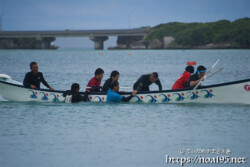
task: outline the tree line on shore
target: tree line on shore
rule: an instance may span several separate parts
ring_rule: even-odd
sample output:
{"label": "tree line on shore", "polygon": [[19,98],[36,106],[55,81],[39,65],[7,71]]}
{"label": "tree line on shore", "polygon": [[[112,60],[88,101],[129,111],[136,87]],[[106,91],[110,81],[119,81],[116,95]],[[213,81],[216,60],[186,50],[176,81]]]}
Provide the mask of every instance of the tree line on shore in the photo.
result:
{"label": "tree line on shore", "polygon": [[189,46],[193,47],[196,46],[201,46],[209,44],[229,44],[236,47],[243,48],[250,48],[250,18],[242,18],[231,22],[227,20],[222,20],[214,22],[200,23],[189,23],[173,22],[165,24],[161,24],[154,27],[152,29],[145,39],[145,41],[151,41],[155,39],[163,40],[163,38],[167,36],[171,36],[175,38],[175,39],[172,45]]}

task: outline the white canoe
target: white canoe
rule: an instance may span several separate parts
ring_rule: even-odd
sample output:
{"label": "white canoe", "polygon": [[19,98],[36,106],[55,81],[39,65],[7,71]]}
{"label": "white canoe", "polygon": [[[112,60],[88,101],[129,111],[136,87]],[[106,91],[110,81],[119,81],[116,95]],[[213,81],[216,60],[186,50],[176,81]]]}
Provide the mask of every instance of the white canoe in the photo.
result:
{"label": "white canoe", "polygon": [[[213,85],[208,86],[204,86],[193,91],[191,89],[169,90],[158,91],[142,92],[138,92],[138,94],[130,100],[130,102],[139,103],[208,103],[231,104],[250,104],[250,79],[246,79],[248,80],[244,80]],[[64,91],[39,89],[32,89],[26,88],[19,84],[11,83],[4,81],[0,81],[0,95],[4,98],[10,101],[24,101],[53,102],[64,102],[65,98],[63,96]],[[106,102],[107,97],[106,93],[89,93],[89,101],[94,102]],[[126,96],[130,95],[132,93],[121,93],[121,95]]]}

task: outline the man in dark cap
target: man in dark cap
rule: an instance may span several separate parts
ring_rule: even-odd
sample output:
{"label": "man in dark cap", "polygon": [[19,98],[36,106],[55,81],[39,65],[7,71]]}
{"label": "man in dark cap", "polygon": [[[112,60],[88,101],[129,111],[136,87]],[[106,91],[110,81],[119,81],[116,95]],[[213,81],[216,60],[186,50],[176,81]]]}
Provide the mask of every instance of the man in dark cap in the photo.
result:
{"label": "man in dark cap", "polygon": [[119,79],[119,72],[115,70],[113,71],[112,72],[109,79],[106,80],[102,88],[103,93],[104,92],[107,92],[109,89],[112,83],[112,82],[120,80]]}
{"label": "man in dark cap", "polygon": [[185,88],[195,87],[200,81],[204,81],[204,76],[206,72],[206,67],[205,67],[201,65],[197,68],[197,69],[196,73],[190,76],[189,80],[187,80],[189,81],[185,83]]}
{"label": "man in dark cap", "polygon": [[160,92],[162,90],[162,86],[160,80],[158,78],[158,74],[157,72],[153,72],[153,73],[145,75],[142,75],[135,83],[133,87],[133,90],[142,91],[150,91],[149,88],[149,86],[153,83],[157,84],[159,88]]}

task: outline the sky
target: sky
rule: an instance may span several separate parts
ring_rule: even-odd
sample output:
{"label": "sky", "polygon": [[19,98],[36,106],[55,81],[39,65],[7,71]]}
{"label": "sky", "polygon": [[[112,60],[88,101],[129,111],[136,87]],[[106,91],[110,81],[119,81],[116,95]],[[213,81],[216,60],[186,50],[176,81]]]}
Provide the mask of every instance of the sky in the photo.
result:
{"label": "sky", "polygon": [[[150,26],[152,27],[162,23],[166,23],[175,21],[182,22],[210,22],[225,19],[232,21],[239,18],[250,17],[250,0],[0,0],[0,15],[2,15],[2,29],[6,31],[21,30],[66,30],[64,29],[75,30],[102,29],[116,29],[137,28],[145,26]],[[54,43],[62,47],[93,47],[93,43],[87,38],[58,38]],[[111,37],[105,44],[105,46],[115,46],[116,37]]]}

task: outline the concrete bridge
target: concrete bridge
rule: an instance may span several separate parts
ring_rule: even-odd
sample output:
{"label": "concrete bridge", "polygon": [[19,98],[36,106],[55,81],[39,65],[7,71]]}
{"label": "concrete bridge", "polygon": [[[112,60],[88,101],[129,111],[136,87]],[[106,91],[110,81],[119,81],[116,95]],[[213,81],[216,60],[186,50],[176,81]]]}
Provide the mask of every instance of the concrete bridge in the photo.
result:
{"label": "concrete bridge", "polygon": [[120,29],[100,30],[67,30],[61,31],[63,30],[55,31],[0,31],[0,39],[3,38],[36,38],[37,40],[41,40],[45,42],[44,46],[48,46],[53,41],[46,40],[42,40],[50,38],[54,39],[57,37],[89,37],[95,44],[95,49],[103,49],[104,43],[108,38],[110,36],[145,36],[149,33],[149,29],[147,28],[138,28],[136,29]]}

